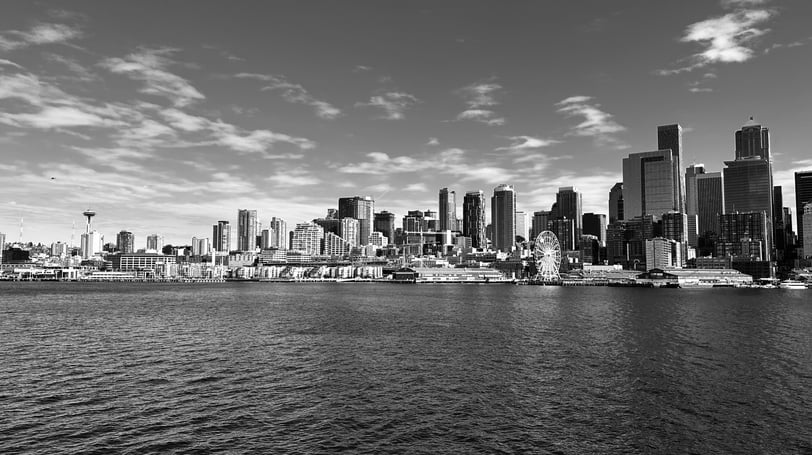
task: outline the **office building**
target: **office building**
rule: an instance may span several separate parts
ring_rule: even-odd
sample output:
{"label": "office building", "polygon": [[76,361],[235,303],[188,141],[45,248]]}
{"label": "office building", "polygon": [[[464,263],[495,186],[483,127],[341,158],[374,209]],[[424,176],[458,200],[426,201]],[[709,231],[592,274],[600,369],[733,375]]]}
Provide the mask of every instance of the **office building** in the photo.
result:
{"label": "office building", "polygon": [[812,257],[812,202],[808,202],[804,207],[803,215],[798,218],[802,221],[798,224],[803,226],[803,236],[804,234],[802,254],[804,259]]}
{"label": "office building", "polygon": [[[321,226],[325,233],[333,233],[337,235],[341,236],[341,220],[337,218],[329,217],[324,218],[320,218],[312,220],[312,222]],[[351,217],[346,219],[352,219]]]}
{"label": "office building", "polygon": [[439,217],[439,230],[456,230],[456,196],[454,191],[449,191],[448,188],[442,188],[439,192],[439,207],[438,211]]}
{"label": "office building", "polygon": [[770,235],[768,218],[763,210],[756,212],[738,212],[719,215],[720,231],[715,247],[715,257],[732,257],[734,261],[769,261],[770,252],[767,241]]}
{"label": "office building", "polygon": [[582,194],[574,187],[560,187],[556,195],[557,218],[562,218],[574,220],[575,232],[575,249],[578,249],[581,233],[582,235]]}
{"label": "office building", "polygon": [[[54,257],[58,257],[63,258],[68,255],[69,248],[67,244],[62,242],[56,242],[52,244],[50,250],[50,255]],[[0,247],[0,256],[2,253],[2,247]]]}
{"label": "office building", "polygon": [[317,255],[321,253],[321,244],[325,237],[323,229],[318,225],[314,223],[298,223],[292,233],[291,249],[309,255]]}
{"label": "office building", "polygon": [[269,230],[271,239],[269,248],[276,248],[284,250],[288,248],[288,234],[286,222],[280,218],[272,217]]}
{"label": "office building", "polygon": [[228,221],[220,220],[213,226],[212,243],[212,247],[215,252],[219,252],[221,253],[230,251],[230,242],[231,238],[230,231],[230,225]]}
{"label": "office building", "polygon": [[237,238],[237,249],[240,251],[252,251],[256,249],[257,225],[257,210],[238,209]]}
{"label": "office building", "polygon": [[550,231],[554,233],[558,239],[562,252],[571,251],[575,251],[576,241],[576,227],[575,220],[564,218],[557,218],[549,222]]}
{"label": "office building", "polygon": [[338,198],[338,219],[349,218],[353,218],[359,221],[359,235],[362,242],[366,242],[371,232],[373,232],[374,210],[374,200],[368,196],[356,196],[350,197]]}
{"label": "office building", "polygon": [[724,180],[721,172],[715,172],[713,173],[704,173],[696,176],[696,188],[697,200],[696,204],[697,216],[697,229],[700,236],[706,236],[708,233],[719,234],[719,215],[725,213],[724,186]]}
{"label": "office building", "polygon": [[671,150],[660,150],[650,152],[634,153],[623,159],[623,193],[624,219],[631,219],[638,216],[651,215],[659,217],[664,213],[671,211],[679,211],[679,202],[675,196],[682,172],[676,173]]}
{"label": "office building", "polygon": [[803,251],[809,251],[808,248],[811,247],[806,241],[808,231],[806,230],[802,220],[805,213],[805,206],[812,201],[812,170],[795,172],[795,186],[796,208],[798,243],[806,249]]}
{"label": "office building", "polygon": [[515,214],[516,236],[524,239],[524,241],[529,241],[530,231],[530,223],[529,218],[527,213],[523,211],[517,211]]}
{"label": "office building", "polygon": [[147,236],[146,249],[148,251],[154,251],[158,253],[162,253],[162,250],[164,245],[163,236],[156,234],[151,235]]}
{"label": "office building", "polygon": [[485,207],[485,200],[484,191],[470,191],[465,194],[463,202],[463,236],[471,238],[472,248],[482,249],[487,247]]}
{"label": "office building", "polygon": [[579,243],[581,248],[580,247],[579,254],[581,263],[596,265],[601,263],[601,245],[597,236],[587,234],[582,235]]}
{"label": "office building", "polygon": [[697,176],[705,174],[705,168],[703,164],[693,164],[686,168],[685,175],[686,201],[685,205],[688,225],[688,244],[693,247],[697,246],[699,232],[698,223],[698,199]]}
{"label": "office building", "polygon": [[[767,253],[772,253],[773,195],[773,185],[772,166],[770,158],[769,135],[768,129],[755,122],[752,118],[735,133],[736,159],[732,161],[725,161],[726,168],[723,170],[725,207],[726,213],[746,212],[765,212],[768,236],[764,239]],[[763,260],[770,260],[770,256],[766,256]]]}
{"label": "office building", "polygon": [[373,232],[381,232],[388,240],[389,244],[395,244],[395,214],[385,211],[374,214]]}
{"label": "office building", "polygon": [[[672,155],[672,173],[674,177],[673,194],[673,198],[675,205],[673,210],[682,213],[686,213],[686,184],[682,166],[683,156],[682,127],[678,124],[658,126],[657,130],[658,138],[658,150],[670,150]],[[659,216],[659,214],[653,213],[652,214]]]}
{"label": "office building", "polygon": [[591,235],[596,237],[601,246],[606,246],[606,238],[607,218],[605,214],[585,213],[582,217],[582,229],[583,235]]}
{"label": "office building", "polygon": [[551,211],[537,211],[533,213],[531,240],[535,240],[542,232],[549,229],[549,222],[552,218]]}
{"label": "office building", "polygon": [[133,233],[128,231],[122,230],[117,235],[116,239],[116,243],[118,251],[124,254],[135,253],[135,238]]}
{"label": "office building", "polygon": [[609,193],[609,222],[610,224],[620,220],[624,220],[623,182],[617,182],[611,189]]}
{"label": "office building", "polygon": [[0,233],[0,265],[2,265],[3,259],[3,253],[5,250],[5,239],[6,237],[4,233]]}
{"label": "office building", "polygon": [[623,220],[610,224],[607,228],[607,259],[610,264],[621,264],[625,269],[644,270],[646,258],[645,249],[645,241],[662,236],[662,224],[660,219],[652,214],[627,220]]}
{"label": "office building", "polygon": [[683,247],[681,242],[661,237],[655,237],[657,238],[645,240],[646,260],[646,270],[656,269],[677,268],[682,268],[685,260],[682,256]]}
{"label": "office building", "polygon": [[503,184],[494,188],[491,204],[492,226],[493,232],[492,239],[492,245],[495,250],[505,252],[511,252],[515,243],[516,231],[515,221],[516,201],[516,194],[512,185]]}

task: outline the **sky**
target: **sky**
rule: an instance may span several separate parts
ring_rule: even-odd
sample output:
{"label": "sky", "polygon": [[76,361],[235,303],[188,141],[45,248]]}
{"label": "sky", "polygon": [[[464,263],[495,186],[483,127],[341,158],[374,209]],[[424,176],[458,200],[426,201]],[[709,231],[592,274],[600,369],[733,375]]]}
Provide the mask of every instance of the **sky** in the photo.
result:
{"label": "sky", "polygon": [[0,3],[0,230],[12,241],[28,242],[78,241],[85,222],[81,212],[89,208],[97,212],[93,225],[111,242],[119,230],[132,231],[140,248],[149,234],[160,233],[167,243],[188,244],[193,236],[208,237],[216,220],[236,221],[238,209],[256,209],[264,229],[273,216],[285,219],[289,227],[322,216],[344,196],[373,196],[376,211],[437,210],[439,188],[456,190],[459,214],[465,191],[484,190],[488,201],[496,185],[513,184],[519,211],[549,210],[559,187],[574,186],[583,193],[583,212],[608,213],[608,191],[621,178],[622,159],[632,153],[656,150],[656,126],[679,122],[684,129],[684,166],[702,162],[713,173],[734,157],[734,132],[752,116],[770,130],[775,184],[784,186],[784,205],[794,209],[793,171],[812,168],[808,136],[812,118],[812,34],[807,25],[812,6],[808,0],[564,1],[285,1],[27,1],[11,0]]}

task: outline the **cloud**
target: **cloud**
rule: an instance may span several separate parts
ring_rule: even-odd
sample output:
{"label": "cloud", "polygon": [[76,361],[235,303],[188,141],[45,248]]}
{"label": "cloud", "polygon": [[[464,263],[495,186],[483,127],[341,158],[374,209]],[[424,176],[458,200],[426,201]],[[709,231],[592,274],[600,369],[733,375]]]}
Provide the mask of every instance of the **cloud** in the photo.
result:
{"label": "cloud", "polygon": [[273,144],[280,142],[287,143],[294,145],[301,149],[311,149],[315,147],[315,143],[309,139],[287,135],[288,134],[277,133],[267,130],[258,130],[246,131],[241,129],[234,125],[219,120],[208,124],[217,144],[228,147],[236,151],[251,153],[264,152],[273,146]]}
{"label": "cloud", "polygon": [[557,112],[561,113],[568,117],[584,117],[583,121],[569,130],[568,135],[584,137],[593,137],[597,144],[606,145],[613,145],[619,148],[625,148],[625,144],[616,139],[613,135],[626,130],[626,128],[614,121],[612,115],[600,109],[601,105],[594,102],[594,98],[587,96],[573,96],[556,103]]}
{"label": "cloud", "polygon": [[438,153],[433,152],[430,156],[417,158],[410,156],[405,156],[391,157],[387,154],[382,152],[371,152],[366,155],[370,160],[366,162],[354,164],[348,164],[337,167],[339,172],[353,174],[367,174],[406,173],[432,169],[444,168],[459,163],[465,151],[458,149],[448,149]]}
{"label": "cloud", "polygon": [[283,99],[290,103],[307,105],[314,108],[318,117],[329,120],[334,119],[342,115],[342,111],[327,102],[319,100],[312,96],[302,85],[289,82],[282,76],[269,75],[253,73],[238,73],[234,77],[245,79],[253,79],[271,83],[261,90],[272,91],[276,90],[281,91]]}
{"label": "cloud", "polygon": [[69,106],[47,106],[35,113],[18,113],[14,114],[6,113],[0,113],[0,123],[3,123],[14,126],[25,126],[45,129],[65,127],[94,126],[108,126],[108,121],[97,115]]}
{"label": "cloud", "polygon": [[371,69],[373,68],[368,66],[362,65],[356,65],[352,71],[357,73],[360,72],[365,72],[373,70]]}
{"label": "cloud", "polygon": [[656,70],[656,74],[665,76],[688,72],[716,63],[741,63],[754,58],[753,41],[767,33],[769,29],[755,27],[769,20],[775,16],[774,10],[766,9],[754,9],[750,8],[766,2],[754,0],[723,1],[723,7],[736,9],[722,16],[715,17],[691,24],[686,29],[680,41],[684,43],[696,43],[704,49],[684,60],[684,64],[679,68]]}
{"label": "cloud", "polygon": [[47,59],[53,62],[61,64],[68,68],[74,75],[64,78],[88,82],[92,82],[101,79],[95,74],[75,60],[67,57],[52,53],[45,54]]}
{"label": "cloud", "polygon": [[490,126],[500,126],[505,124],[506,120],[491,109],[482,109],[500,104],[496,98],[497,92],[503,89],[501,85],[493,82],[483,82],[481,83],[475,83],[461,88],[456,92],[466,101],[467,109],[457,115],[456,120],[471,120],[486,124]]}
{"label": "cloud", "polygon": [[438,146],[440,143],[438,138],[434,137],[430,137],[427,142],[426,145],[429,146]]}
{"label": "cloud", "polygon": [[513,136],[507,138],[512,142],[511,145],[495,149],[495,151],[520,152],[546,147],[560,143],[560,141],[552,139],[544,139],[527,136]]}
{"label": "cloud", "polygon": [[416,183],[410,184],[403,188],[404,191],[421,192],[429,191],[428,190],[425,184],[421,182],[422,183]]}
{"label": "cloud", "polygon": [[278,186],[318,185],[323,181],[302,168],[296,168],[287,170],[279,171],[266,179],[268,181],[273,183]]}
{"label": "cloud", "polygon": [[168,71],[167,68],[176,63],[168,57],[175,53],[177,49],[165,48],[158,49],[142,49],[123,58],[111,58],[103,60],[100,65],[113,73],[125,75],[144,84],[140,91],[147,94],[168,98],[176,106],[184,106],[206,98],[189,81]]}
{"label": "cloud", "polygon": [[18,64],[6,59],[0,59],[0,66],[9,66],[20,69],[24,68]]}
{"label": "cloud", "polygon": [[81,37],[82,33],[80,29],[65,24],[41,23],[36,25],[27,31],[12,30],[4,33],[0,33],[0,49],[7,51],[23,48],[34,45],[45,45],[66,42]]}
{"label": "cloud", "polygon": [[357,107],[373,107],[382,109],[385,113],[381,118],[389,120],[399,120],[405,118],[404,111],[416,104],[420,102],[416,97],[410,94],[401,92],[388,92],[383,95],[371,97],[369,102],[363,103],[359,102],[354,105]]}

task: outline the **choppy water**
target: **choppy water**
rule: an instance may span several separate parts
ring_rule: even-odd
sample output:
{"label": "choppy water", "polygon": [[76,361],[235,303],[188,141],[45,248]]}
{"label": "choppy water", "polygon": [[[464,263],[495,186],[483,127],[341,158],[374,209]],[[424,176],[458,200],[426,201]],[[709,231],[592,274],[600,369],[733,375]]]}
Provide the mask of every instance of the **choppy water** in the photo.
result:
{"label": "choppy water", "polygon": [[494,285],[257,284],[193,285],[0,283],[0,453],[333,453],[765,453],[812,453],[812,291],[577,288]]}

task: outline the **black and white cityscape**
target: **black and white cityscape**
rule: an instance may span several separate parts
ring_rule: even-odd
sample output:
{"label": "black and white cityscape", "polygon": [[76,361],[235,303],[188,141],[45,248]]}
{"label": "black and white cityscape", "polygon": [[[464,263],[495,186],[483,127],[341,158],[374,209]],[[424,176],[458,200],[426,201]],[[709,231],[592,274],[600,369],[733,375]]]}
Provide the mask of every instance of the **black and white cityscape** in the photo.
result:
{"label": "black and white cityscape", "polygon": [[811,3],[805,0],[495,2],[467,1],[178,0],[170,2],[13,0],[0,3],[0,402],[0,453],[807,453],[812,451],[812,361],[812,159],[809,152],[812,64]]}

